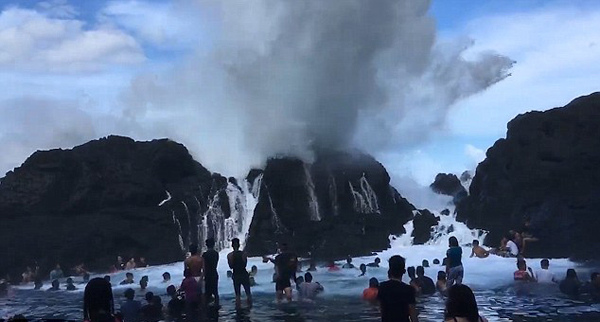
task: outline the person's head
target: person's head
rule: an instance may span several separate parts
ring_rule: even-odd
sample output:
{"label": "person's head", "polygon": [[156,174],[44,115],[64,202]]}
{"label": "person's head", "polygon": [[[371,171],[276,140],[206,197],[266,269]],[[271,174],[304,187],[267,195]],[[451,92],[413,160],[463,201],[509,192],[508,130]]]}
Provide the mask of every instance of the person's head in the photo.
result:
{"label": "person's head", "polygon": [[228,278],[232,278],[232,276],[233,274],[231,270],[228,270],[226,274]]}
{"label": "person's head", "polygon": [[525,271],[527,269],[526,262],[524,259],[521,259],[517,260],[517,266],[518,270]]}
{"label": "person's head", "polygon": [[438,281],[446,281],[447,277],[446,272],[444,271],[438,271],[437,278]]}
{"label": "person's head", "polygon": [[148,276],[142,276],[141,280],[143,281],[147,281],[145,282],[149,281],[149,280]]}
{"label": "person's head", "polygon": [[254,264],[251,268],[251,272],[254,273],[256,273],[258,270],[257,266],[255,265]]}
{"label": "person's head", "polygon": [[68,279],[67,277],[66,283],[70,285],[71,284],[73,284],[73,279],[69,277]]}
{"label": "person's head", "polygon": [[110,283],[111,281],[111,276],[109,275],[105,275],[104,278],[104,280]]}
{"label": "person's head", "polygon": [[145,257],[140,257],[140,263],[145,263],[146,262]]}
{"label": "person's head", "polygon": [[366,272],[367,268],[365,264],[364,263],[359,266],[361,272],[364,273]]}
{"label": "person's head", "polygon": [[89,273],[85,273],[83,276],[83,280],[84,282],[88,282],[90,279],[90,275]]}
{"label": "person's head", "polygon": [[352,263],[352,259],[349,255],[346,259],[346,261],[348,264]]}
{"label": "person's head", "polygon": [[419,277],[421,277],[425,275],[424,272],[424,267],[422,266],[418,266],[416,269],[416,275]]}
{"label": "person's head", "polygon": [[152,302],[152,300],[154,296],[153,292],[147,292],[145,295],[145,299],[148,303]]}
{"label": "person's head", "polygon": [[549,260],[547,259],[543,259],[540,261],[540,265],[542,269],[548,269],[549,267]]}
{"label": "person's head", "polygon": [[412,266],[407,268],[407,273],[410,278],[413,279],[416,277],[416,271],[414,266]]}
{"label": "person's head", "polygon": [[205,241],[205,243],[207,248],[209,249],[213,249],[215,245],[215,240],[212,238],[210,238]]}
{"label": "person's head", "polygon": [[312,274],[310,272],[306,272],[308,273],[305,273],[304,278],[305,282],[309,283],[312,282],[313,278]]}
{"label": "person's head", "polygon": [[379,264],[381,262],[380,258],[376,257],[378,258],[375,258],[374,262],[377,264]]}
{"label": "person's head", "polygon": [[135,291],[131,288],[128,288],[124,293],[124,297],[129,300],[133,300],[135,295]]}
{"label": "person's head", "polygon": [[233,249],[237,251],[238,249],[239,251],[240,245],[240,240],[237,238],[233,238],[231,242],[232,246]]}
{"label": "person's head", "polygon": [[457,317],[464,317],[470,322],[477,322],[479,319],[478,307],[472,290],[467,286],[463,284],[458,284],[451,286],[448,290],[448,297],[446,302],[445,315],[445,319],[451,319]]}
{"label": "person's head", "polygon": [[568,269],[566,273],[566,278],[569,279],[578,279],[576,272],[574,269]]}
{"label": "person's head", "polygon": [[56,279],[54,280],[53,280],[51,284],[53,289],[58,289],[60,285],[59,281]]}
{"label": "person's head", "polygon": [[425,267],[429,267],[429,263],[428,260],[424,259],[422,262],[422,266]]}
{"label": "person's head", "polygon": [[134,263],[135,263],[135,258],[133,257],[131,257],[129,261],[129,262]]}
{"label": "person's head", "polygon": [[401,279],[403,274],[405,273],[405,260],[402,256],[398,255],[394,255],[389,259],[389,263],[388,276],[391,278]]}
{"label": "person's head", "polygon": [[476,247],[477,246],[479,246],[479,240],[473,240],[472,245]]}
{"label": "person's head", "polygon": [[453,236],[449,238],[449,246],[452,247],[457,247],[459,246],[458,241],[456,237]]}
{"label": "person's head", "polygon": [[378,288],[379,284],[378,279],[374,277],[369,280],[369,287],[372,288]]}
{"label": "person's head", "polygon": [[162,306],[161,299],[159,296],[153,296],[152,300],[151,301],[151,302],[153,305]]}
{"label": "person's head", "polygon": [[169,272],[164,272],[162,275],[164,281],[169,281],[171,278],[171,276]]}
{"label": "person's head", "polygon": [[176,296],[177,291],[175,286],[173,285],[169,285],[166,290],[168,295],[172,297],[175,296]]}
{"label": "person's head", "polygon": [[304,277],[302,276],[300,276],[296,278],[295,283],[298,284],[298,285],[303,283],[304,281]]}
{"label": "person's head", "polygon": [[189,251],[192,256],[197,254],[198,252],[198,246],[195,244],[191,244],[189,247]]}
{"label": "person's head", "polygon": [[439,258],[438,260],[437,258],[433,260],[433,264],[435,265],[439,265],[440,263]]}
{"label": "person's head", "polygon": [[146,289],[148,285],[148,281],[146,280],[142,280],[144,279],[140,280],[139,284],[141,289],[144,290]]}
{"label": "person's head", "polygon": [[448,260],[446,256],[445,258],[443,258],[442,262],[442,266],[446,266],[447,264],[447,262]]}
{"label": "person's head", "polygon": [[36,278],[34,282],[34,289],[40,289],[43,285],[42,279],[40,278]]}
{"label": "person's head", "polygon": [[134,276],[133,273],[127,272],[126,275],[125,274],[127,280],[133,280]]}
{"label": "person's head", "polygon": [[185,269],[184,272],[184,274],[183,274],[185,278],[192,277],[192,273],[190,269]]}

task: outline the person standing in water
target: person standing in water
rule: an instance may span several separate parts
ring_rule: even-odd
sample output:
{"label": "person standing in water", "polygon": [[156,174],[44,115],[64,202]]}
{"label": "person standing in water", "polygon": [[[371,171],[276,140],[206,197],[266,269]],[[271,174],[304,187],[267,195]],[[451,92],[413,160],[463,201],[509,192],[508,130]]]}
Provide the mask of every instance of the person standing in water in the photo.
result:
{"label": "person standing in water", "polygon": [[94,278],[87,284],[84,291],[83,308],[83,320],[92,322],[101,321],[107,321],[114,320],[112,316],[114,312],[114,302],[111,284],[102,278]]}
{"label": "person standing in water", "polygon": [[462,249],[459,245],[456,237],[453,236],[449,238],[449,248],[447,252],[447,258],[448,258],[446,266],[447,280],[447,288],[455,284],[462,284],[462,280],[464,275],[464,272],[462,264]]}
{"label": "person standing in water", "polygon": [[217,267],[219,259],[219,253],[214,249],[215,241],[212,237],[206,240],[207,251],[202,255],[205,263],[205,295],[207,299],[207,303],[211,297],[213,297],[215,306],[219,306],[218,281],[219,275],[218,277]]}
{"label": "person standing in water", "polygon": [[198,246],[194,244],[189,246],[190,257],[186,258],[184,262],[184,272],[187,268],[193,278],[198,282],[198,286],[199,296],[201,300],[201,304],[204,305],[203,286],[204,259],[200,255],[198,252]]}
{"label": "person standing in water", "polygon": [[234,289],[236,297],[236,306],[239,307],[241,306],[241,286],[243,286],[247,299],[247,303],[250,308],[252,305],[252,297],[250,285],[250,280],[249,275],[246,269],[247,263],[247,256],[244,252],[239,250],[240,246],[240,242],[238,238],[234,238],[232,241],[232,246],[234,250],[227,255],[228,265],[233,271],[232,277],[233,281]]}
{"label": "person standing in water", "polygon": [[276,291],[277,301],[280,302],[284,294],[288,302],[292,302],[292,295],[291,280],[296,280],[297,256],[293,253],[288,250],[287,244],[283,243],[280,248],[281,252],[275,259],[276,272],[277,276],[276,285]]}
{"label": "person standing in water", "polygon": [[394,255],[389,260],[388,281],[383,282],[379,285],[377,297],[380,304],[382,322],[419,322],[418,315],[416,308],[416,292],[414,288],[402,282],[402,277],[405,272],[405,259],[398,255]]}

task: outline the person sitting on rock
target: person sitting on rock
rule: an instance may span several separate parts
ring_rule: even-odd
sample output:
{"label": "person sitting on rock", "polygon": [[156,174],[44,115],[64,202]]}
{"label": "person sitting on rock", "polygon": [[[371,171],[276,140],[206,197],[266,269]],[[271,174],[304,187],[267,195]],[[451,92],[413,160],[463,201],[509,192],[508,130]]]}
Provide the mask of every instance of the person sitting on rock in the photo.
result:
{"label": "person sitting on rock", "polygon": [[540,263],[541,268],[542,269],[537,271],[535,277],[538,283],[547,284],[555,283],[557,282],[555,278],[553,273],[549,270],[549,260],[547,259],[542,259]]}
{"label": "person sitting on rock", "polygon": [[137,266],[137,265],[134,258],[132,257],[127,263],[125,267],[126,271],[127,270],[135,269]]}
{"label": "person sitting on rock", "polygon": [[115,268],[118,270],[124,270],[126,266],[126,264],[124,262],[122,257],[121,256],[117,256],[117,260],[115,264]]}
{"label": "person sitting on rock", "polygon": [[311,273],[307,272],[304,277],[304,282],[300,285],[299,294],[300,299],[306,301],[314,301],[319,293],[323,292],[324,290],[323,286],[317,282],[313,282],[313,277]]}
{"label": "person sitting on rock", "polygon": [[524,259],[521,259],[517,260],[517,267],[518,269],[514,272],[513,276],[515,281],[530,282],[534,282],[536,281],[532,270],[530,267],[528,268]]}
{"label": "person sitting on rock", "polygon": [[171,280],[171,276],[169,272],[164,272],[162,275],[163,279],[162,283],[166,283],[170,281]]}
{"label": "person sitting on rock", "polygon": [[425,295],[431,295],[435,293],[436,289],[435,285],[432,279],[426,276],[425,277],[424,267],[419,265],[416,269],[416,276],[417,274],[416,282],[420,290],[420,294]]}
{"label": "person sitting on rock", "polygon": [[527,245],[531,245],[530,244],[538,241],[538,238],[534,236],[534,231],[531,225],[530,219],[529,218],[525,218],[523,228],[522,226],[521,232],[522,242],[521,253],[524,254],[526,253]]}
{"label": "person sitting on rock", "polygon": [[56,291],[60,290],[60,282],[56,279],[52,281],[51,288],[48,289],[48,291]]}
{"label": "person sitting on rock", "polygon": [[66,281],[66,289],[69,291],[73,291],[77,289],[75,285],[74,284],[73,279],[69,277]]}
{"label": "person sitting on rock", "polygon": [[136,283],[134,281],[134,275],[132,273],[128,272],[126,274],[126,278],[121,283],[120,281],[120,285],[125,285],[132,284]]}
{"label": "person sitting on rock", "polygon": [[349,255],[346,260],[346,263],[341,267],[344,269],[355,269],[355,267],[352,263],[352,259]]}
{"label": "person sitting on rock", "polygon": [[360,277],[364,276],[366,274],[367,270],[367,266],[364,264],[360,264],[359,268],[361,272],[362,273],[358,276]]}
{"label": "person sitting on rock", "polygon": [[148,263],[147,265],[145,257],[140,257],[139,262],[136,266],[138,268],[143,268],[148,267]]}
{"label": "person sitting on rock", "polygon": [[445,295],[447,291],[447,276],[445,271],[438,271],[437,277],[436,288],[439,293],[440,291],[440,294]]}
{"label": "person sitting on rock", "polygon": [[474,257],[475,256],[478,258],[486,258],[488,257],[490,253],[482,247],[479,244],[479,240],[473,240],[472,245],[472,252],[470,256],[470,257]]}
{"label": "person sitting on rock", "polygon": [[61,268],[60,264],[56,264],[56,265],[55,269],[50,272],[50,279],[53,280],[60,279],[64,277],[64,274]]}
{"label": "person sitting on rock", "polygon": [[493,249],[490,253],[500,256],[505,257],[518,257],[519,253],[519,249],[516,243],[511,239],[515,238],[509,233],[510,234],[507,234],[502,238],[500,247],[496,249]]}
{"label": "person sitting on rock", "polygon": [[22,284],[27,284],[31,282],[34,278],[32,277],[34,276],[32,268],[28,266],[25,271],[22,275]]}
{"label": "person sitting on rock", "polygon": [[372,304],[377,304],[377,297],[379,284],[378,279],[373,277],[369,281],[369,287],[363,290],[363,294],[362,296],[363,300],[364,300]]}
{"label": "person sitting on rock", "polygon": [[379,267],[379,265],[381,261],[379,257],[378,257],[376,258],[375,258],[374,262],[370,263],[369,263],[365,266],[370,267]]}
{"label": "person sitting on rock", "polygon": [[581,284],[574,269],[568,269],[566,273],[566,277],[559,285],[560,291],[564,294],[576,298],[579,296]]}

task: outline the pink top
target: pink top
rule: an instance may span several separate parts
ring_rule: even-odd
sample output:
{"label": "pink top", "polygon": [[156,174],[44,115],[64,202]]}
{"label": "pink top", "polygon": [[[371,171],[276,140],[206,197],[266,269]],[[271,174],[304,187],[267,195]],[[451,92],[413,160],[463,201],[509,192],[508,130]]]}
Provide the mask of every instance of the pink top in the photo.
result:
{"label": "pink top", "polygon": [[186,277],[182,282],[180,289],[182,289],[183,290],[185,294],[185,298],[186,302],[197,302],[199,298],[199,285],[197,281],[192,277]]}

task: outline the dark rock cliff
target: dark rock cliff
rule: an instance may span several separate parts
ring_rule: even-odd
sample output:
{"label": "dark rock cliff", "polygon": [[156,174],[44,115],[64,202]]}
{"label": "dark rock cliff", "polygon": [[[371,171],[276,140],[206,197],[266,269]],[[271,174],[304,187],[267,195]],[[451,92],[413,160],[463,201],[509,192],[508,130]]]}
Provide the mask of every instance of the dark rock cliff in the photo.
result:
{"label": "dark rock cliff", "polygon": [[[217,202],[221,210],[219,217],[228,217],[230,213],[225,189],[228,185],[227,178],[211,173],[194,160],[183,145],[165,139],[139,143],[126,137],[110,136],[67,150],[38,151],[29,157],[22,166],[8,173],[0,182],[0,247],[0,272],[14,272],[36,262],[44,269],[50,269],[57,261],[68,268],[83,261],[89,268],[106,269],[109,263],[113,263],[117,255],[138,257],[143,255],[151,263],[162,263],[180,260],[188,243],[198,243],[206,238],[198,227],[209,204]],[[214,233],[208,224],[206,236]],[[167,191],[170,196],[167,202]]]}
{"label": "dark rock cliff", "polygon": [[510,229],[520,229],[525,217],[529,217],[536,236],[540,238],[539,242],[533,244],[528,256],[591,258],[600,258],[597,248],[600,242],[600,170],[600,92],[587,96],[578,98],[564,107],[541,112],[532,112],[520,115],[509,122],[506,139],[500,139],[487,152],[487,157],[478,167],[470,187],[470,195],[457,206],[458,219],[467,223],[471,227],[483,228],[490,231],[486,243],[495,246],[503,234]]}
{"label": "dark rock cliff", "polygon": [[384,167],[373,158],[365,154],[340,152],[319,155],[313,163],[309,164],[294,158],[277,158],[269,160],[262,175],[259,200],[250,229],[246,249],[253,255],[276,252],[277,242],[288,242],[293,249],[302,254],[312,253],[315,257],[344,257],[348,255],[366,254],[387,248],[389,244],[389,234],[401,234],[405,232],[403,226],[413,215],[414,207],[390,185],[390,178]]}
{"label": "dark rock cliff", "polygon": [[[466,197],[468,194],[458,177],[454,174],[438,173],[435,178],[434,182],[429,187],[436,193],[451,196],[453,197],[453,203],[456,204]],[[466,172],[460,177],[465,177],[465,180],[468,180],[465,174],[469,174]]]}

